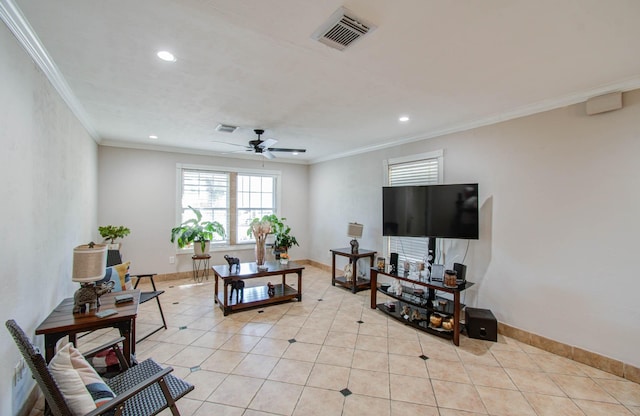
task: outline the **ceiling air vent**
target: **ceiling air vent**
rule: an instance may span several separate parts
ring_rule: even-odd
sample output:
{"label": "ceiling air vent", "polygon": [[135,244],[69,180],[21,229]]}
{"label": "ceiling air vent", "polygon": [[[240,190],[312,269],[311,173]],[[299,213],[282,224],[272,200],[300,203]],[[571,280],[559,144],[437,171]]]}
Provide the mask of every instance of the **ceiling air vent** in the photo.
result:
{"label": "ceiling air vent", "polygon": [[344,50],[363,36],[375,29],[377,27],[356,16],[352,12],[342,6],[323,24],[312,34],[312,38],[330,47],[340,50]]}
{"label": "ceiling air vent", "polygon": [[216,131],[228,133],[232,133],[239,127],[235,126],[222,124],[218,124],[217,128],[216,126]]}

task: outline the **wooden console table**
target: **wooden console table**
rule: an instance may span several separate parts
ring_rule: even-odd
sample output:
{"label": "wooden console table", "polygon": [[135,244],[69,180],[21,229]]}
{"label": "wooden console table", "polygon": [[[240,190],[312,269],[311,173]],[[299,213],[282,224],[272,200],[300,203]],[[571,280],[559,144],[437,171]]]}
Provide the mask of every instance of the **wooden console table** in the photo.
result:
{"label": "wooden console table", "polygon": [[[421,281],[409,279],[407,275],[398,275],[384,272],[371,267],[371,308],[380,310],[406,324],[429,333],[453,340],[454,345],[459,346],[460,318],[462,306],[460,300],[460,293],[475,284],[469,281],[456,287],[446,287],[443,282],[429,281]],[[381,288],[377,283],[377,278],[379,274],[399,281],[404,288],[401,296],[389,293]],[[431,314],[453,317],[453,328],[449,331],[432,327],[429,321]],[[406,305],[413,308],[417,308],[426,319],[422,321],[411,321],[401,314],[401,308]],[[377,305],[377,291],[397,300],[395,304],[395,310],[391,310],[383,303]],[[453,300],[438,298],[435,290],[453,294]],[[419,293],[408,285],[424,287],[428,290],[424,293]],[[439,301],[445,302],[443,307],[439,306]]]}
{"label": "wooden console table", "polygon": [[[265,262],[266,270],[259,270],[255,262],[251,263],[241,263],[239,271],[234,267],[231,273],[228,265],[217,265],[212,267],[215,276],[214,293],[214,300],[222,310],[225,316],[236,311],[266,305],[284,302],[293,299],[302,300],[302,271],[304,267],[293,262],[284,265],[278,262]],[[274,288],[274,294],[270,297],[267,286],[245,287],[242,296],[231,296],[228,287],[234,281],[265,277],[282,276],[281,284],[273,282]],[[286,284],[286,274],[297,274],[297,289]],[[223,283],[223,291],[219,294],[219,278]]]}
{"label": "wooden console table", "polygon": [[[61,338],[68,336],[70,342],[76,346],[76,337],[78,333],[86,332],[104,328],[113,327],[118,329],[120,333],[125,339],[123,343],[123,353],[126,360],[131,364],[131,358],[135,351],[135,321],[139,303],[140,290],[113,292],[105,294],[100,297],[100,310],[115,309],[119,313],[103,318],[95,317],[96,308],[84,313],[73,314],[74,298],[65,298],[36,329],[35,335],[45,335],[45,357],[47,364],[54,357],[56,344]],[[133,301],[119,304],[115,304],[115,295],[129,294],[133,295]]]}
{"label": "wooden console table", "polygon": [[[359,279],[357,271],[357,259],[369,257],[370,259],[370,267],[373,267],[376,251],[363,249],[359,249],[357,253],[352,253],[350,248],[340,248],[338,249],[331,249],[332,257],[332,285],[335,287],[336,283],[351,290],[353,293],[371,288],[369,279]],[[348,257],[351,264],[353,264],[353,280],[349,281],[348,282],[344,276],[336,276],[336,255],[341,256]]]}

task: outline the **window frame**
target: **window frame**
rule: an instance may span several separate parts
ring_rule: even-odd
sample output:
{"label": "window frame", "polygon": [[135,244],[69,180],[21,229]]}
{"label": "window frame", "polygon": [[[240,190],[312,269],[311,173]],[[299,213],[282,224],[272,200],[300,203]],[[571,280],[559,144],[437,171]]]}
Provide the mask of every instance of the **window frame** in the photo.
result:
{"label": "window frame", "polygon": [[[175,226],[182,224],[182,208],[183,170],[201,170],[229,174],[229,188],[227,202],[227,220],[228,226],[224,228],[228,236],[225,242],[212,242],[210,246],[210,252],[234,250],[244,250],[252,249],[256,241],[252,240],[241,242],[237,241],[236,221],[237,205],[237,175],[273,176],[275,183],[274,212],[277,216],[281,208],[282,192],[282,172],[278,170],[240,168],[212,165],[205,165],[176,163],[175,217]],[[189,246],[181,249],[176,246],[176,254],[181,254],[192,253],[193,249]]]}
{"label": "window frame", "polygon": [[[385,186],[393,186],[389,183],[390,179],[389,171],[392,166],[408,164],[430,159],[437,159],[438,164],[437,181],[428,183],[422,182],[418,182],[412,183],[413,185],[440,184],[444,183],[444,154],[443,149],[414,155],[395,158],[391,158],[383,161],[384,173],[384,180]],[[383,245],[386,257],[390,256],[392,242],[392,238],[400,239],[400,245],[403,241],[409,246],[420,246],[424,245],[425,249],[424,255],[420,258],[409,257],[409,261],[413,261],[418,260],[422,262],[427,255],[428,241],[428,237],[391,237],[388,236],[384,237]],[[398,252],[399,256],[399,262],[403,262],[405,258],[404,253]]]}

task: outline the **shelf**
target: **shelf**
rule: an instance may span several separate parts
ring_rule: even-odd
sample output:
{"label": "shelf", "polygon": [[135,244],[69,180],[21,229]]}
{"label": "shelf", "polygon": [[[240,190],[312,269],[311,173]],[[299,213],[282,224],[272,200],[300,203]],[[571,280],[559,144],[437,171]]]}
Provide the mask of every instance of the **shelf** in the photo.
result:
{"label": "shelf", "polygon": [[[413,293],[413,289],[403,286],[403,292],[401,297],[387,292],[380,287],[378,287],[378,292],[395,299],[413,306],[423,308],[431,312],[436,312],[447,315],[454,315],[454,302],[448,299],[436,296],[434,303],[437,306],[431,307],[428,306],[428,301],[426,292],[424,296],[414,295]],[[445,308],[442,308],[438,305],[441,300],[446,302]],[[461,308],[466,305],[461,304]]]}
{"label": "shelf", "polygon": [[[241,302],[238,302],[236,290],[232,292],[230,288],[228,290],[230,299],[227,299],[227,310],[232,311],[242,309],[246,309],[275,303],[287,301],[298,297],[298,291],[290,286],[281,284],[274,284],[275,296],[268,296],[268,286],[245,287]],[[218,304],[224,305],[223,292],[217,294]]]}
{"label": "shelf", "polygon": [[391,311],[386,307],[385,303],[377,304],[377,309],[405,324],[412,327],[446,339],[453,339],[453,330],[445,330],[441,328],[435,328],[431,327],[428,320],[414,321],[410,321],[409,319],[405,319],[401,313],[403,302],[395,301],[395,311]]}
{"label": "shelf", "polygon": [[[355,284],[356,291],[365,290],[370,289],[370,280],[368,279],[357,278]],[[335,283],[349,289],[353,289],[353,282],[347,282],[344,276],[335,276]]]}

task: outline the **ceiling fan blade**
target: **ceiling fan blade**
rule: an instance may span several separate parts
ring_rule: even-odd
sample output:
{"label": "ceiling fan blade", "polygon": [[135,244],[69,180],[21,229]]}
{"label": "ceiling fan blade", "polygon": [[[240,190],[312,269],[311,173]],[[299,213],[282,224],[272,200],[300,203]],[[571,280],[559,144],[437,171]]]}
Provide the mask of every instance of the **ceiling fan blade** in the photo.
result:
{"label": "ceiling fan blade", "polygon": [[275,152],[288,152],[305,153],[306,151],[306,149],[300,149],[282,148],[269,148],[270,151]]}
{"label": "ceiling fan blade", "polygon": [[264,149],[266,150],[263,150],[262,154],[265,158],[270,159],[274,159],[275,157],[276,156],[272,154],[269,149]]}
{"label": "ceiling fan blade", "polygon": [[257,145],[263,149],[267,149],[271,147],[269,146],[275,145],[277,142],[277,140],[273,139],[269,139],[262,141],[263,142]]}

